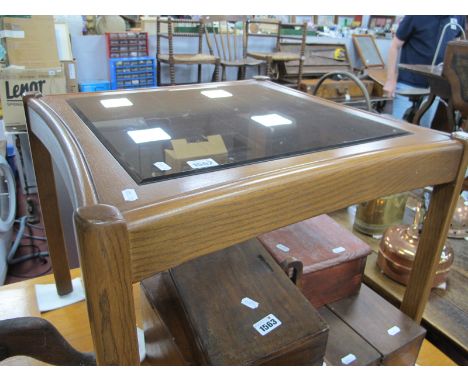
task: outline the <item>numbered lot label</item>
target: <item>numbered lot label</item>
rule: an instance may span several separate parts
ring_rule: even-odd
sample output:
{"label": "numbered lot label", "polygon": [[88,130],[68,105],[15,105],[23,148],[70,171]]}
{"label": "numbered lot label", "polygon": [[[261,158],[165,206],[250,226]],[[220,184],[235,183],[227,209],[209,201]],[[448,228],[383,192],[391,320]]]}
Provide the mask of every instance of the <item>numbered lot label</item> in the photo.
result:
{"label": "numbered lot label", "polygon": [[253,327],[263,336],[269,333],[278,327],[282,324],[280,320],[274,315],[273,314],[269,314],[269,315],[263,318],[259,321],[254,324],[253,323]]}

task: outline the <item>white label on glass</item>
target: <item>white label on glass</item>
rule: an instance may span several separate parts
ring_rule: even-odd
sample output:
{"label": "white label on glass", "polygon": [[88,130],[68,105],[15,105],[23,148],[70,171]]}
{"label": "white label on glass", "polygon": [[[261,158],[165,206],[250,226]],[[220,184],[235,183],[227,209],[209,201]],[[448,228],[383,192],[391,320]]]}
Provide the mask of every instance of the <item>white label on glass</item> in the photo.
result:
{"label": "white label on glass", "polygon": [[160,170],[163,171],[168,171],[172,169],[173,168],[164,162],[156,162],[152,164]]}
{"label": "white label on glass", "polygon": [[138,197],[135,190],[133,189],[124,189],[126,190],[122,190],[122,194],[124,198],[125,201],[134,201],[138,199]]}
{"label": "white label on glass", "polygon": [[275,316],[273,314],[269,314],[269,315],[265,317],[253,325],[254,328],[263,336],[269,333],[278,327],[282,324],[280,320]]}
{"label": "white label on glass", "polygon": [[342,364],[347,365],[348,365],[356,360],[357,358],[354,354],[350,353],[349,354],[342,358],[341,359]]}
{"label": "white label on glass", "polygon": [[336,248],[335,248],[331,251],[336,254],[337,254],[341,253],[345,251],[345,248],[343,247],[338,247]]}
{"label": "white label on glass", "polygon": [[207,159],[202,159],[191,161],[187,161],[187,164],[193,169],[200,169],[204,168],[217,166],[218,164],[216,161],[211,158],[205,158]]}
{"label": "white label on glass", "polygon": [[393,336],[399,333],[400,332],[400,328],[398,326],[394,326],[387,330],[387,331],[389,335]]}
{"label": "white label on glass", "polygon": [[289,247],[288,247],[285,245],[280,243],[276,245],[276,249],[277,248],[282,251],[287,253],[288,252],[290,251]]}
{"label": "white label on glass", "polygon": [[242,304],[252,309],[256,309],[259,305],[259,303],[253,300],[248,297],[244,297],[241,301]]}

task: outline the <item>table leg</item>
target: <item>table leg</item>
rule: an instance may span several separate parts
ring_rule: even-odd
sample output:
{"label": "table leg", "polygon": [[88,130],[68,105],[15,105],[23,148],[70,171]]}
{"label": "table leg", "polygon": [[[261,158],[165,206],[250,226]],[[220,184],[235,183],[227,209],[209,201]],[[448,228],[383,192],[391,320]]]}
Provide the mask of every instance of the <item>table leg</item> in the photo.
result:
{"label": "table leg", "polygon": [[428,98],[426,102],[424,102],[420,109],[417,112],[413,119],[412,123],[415,124],[419,125],[420,121],[422,117],[432,105],[436,98],[436,94],[431,93]]}
{"label": "table leg", "polygon": [[428,213],[424,225],[411,274],[400,309],[419,323],[421,321],[423,313],[431,291],[432,284],[443,247],[446,241],[448,231],[452,218],[463,184],[468,163],[468,138],[463,137],[461,133],[455,133],[451,135],[461,140],[464,145],[464,149],[457,177],[453,182],[435,186],[432,195]]}
{"label": "table leg", "polygon": [[29,133],[29,138],[37,183],[38,193],[47,240],[48,248],[58,294],[62,296],[73,291],[65,243],[59,211],[59,207],[55,183],[51,158],[49,152],[38,138],[33,133]]}
{"label": "table leg", "polygon": [[98,365],[139,365],[139,359],[134,302],[132,292],[131,266],[128,233],[126,223],[118,210],[114,207],[103,204],[77,208],[74,217],[80,255],[80,259],[92,336]]}

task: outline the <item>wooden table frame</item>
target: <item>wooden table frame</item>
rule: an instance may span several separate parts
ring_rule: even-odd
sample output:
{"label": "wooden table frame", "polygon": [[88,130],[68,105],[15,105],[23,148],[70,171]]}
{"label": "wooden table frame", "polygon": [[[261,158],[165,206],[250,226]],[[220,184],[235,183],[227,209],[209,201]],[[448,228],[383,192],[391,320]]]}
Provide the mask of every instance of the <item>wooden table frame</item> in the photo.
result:
{"label": "wooden table frame", "polygon": [[[261,81],[260,85],[279,90],[335,109],[338,114],[361,116],[363,121],[374,120],[414,133],[394,138],[264,162],[138,186],[64,100],[84,95],[46,96],[28,94],[24,98],[32,151],[44,221],[58,289],[66,294],[68,266],[64,259],[65,249],[53,176],[52,159],[63,178],[74,203],[74,220],[92,335],[98,364],[139,365],[132,284],[191,259],[241,242],[258,235],[314,216],[378,197],[431,185],[435,186],[430,208],[401,310],[419,323],[429,295],[432,280],[463,181],[468,161],[467,139],[463,133],[445,134],[343,106],[270,83]],[[134,188],[139,198],[132,202],[125,202],[120,191],[128,188]],[[204,88],[204,84],[186,87]],[[169,91],[164,88],[145,91]],[[251,79],[243,83],[256,83]]]}

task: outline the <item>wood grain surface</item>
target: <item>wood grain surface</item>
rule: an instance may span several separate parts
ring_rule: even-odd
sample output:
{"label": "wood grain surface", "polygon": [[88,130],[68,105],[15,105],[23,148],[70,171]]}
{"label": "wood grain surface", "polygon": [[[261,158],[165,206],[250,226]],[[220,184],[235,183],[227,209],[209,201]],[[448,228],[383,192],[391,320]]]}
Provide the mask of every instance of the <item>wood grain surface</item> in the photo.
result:
{"label": "wood grain surface", "polygon": [[55,181],[53,174],[52,160],[49,152],[40,140],[34,134],[30,134],[29,137],[32,157],[35,165],[34,169],[36,178],[39,198],[41,205],[48,207],[41,209],[46,236],[55,238],[48,242],[48,249],[56,280],[57,290],[59,295],[65,295],[73,291],[70,274],[66,247],[63,234]]}
{"label": "wood grain surface", "polygon": [[117,209],[103,204],[78,208],[75,214],[75,221],[78,243],[80,250],[80,261],[86,295],[92,335],[96,352],[96,358],[99,365],[135,365],[139,363],[134,310],[134,304],[131,287],[130,263],[127,231],[125,222]]}

